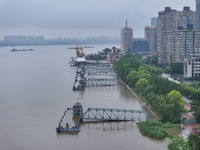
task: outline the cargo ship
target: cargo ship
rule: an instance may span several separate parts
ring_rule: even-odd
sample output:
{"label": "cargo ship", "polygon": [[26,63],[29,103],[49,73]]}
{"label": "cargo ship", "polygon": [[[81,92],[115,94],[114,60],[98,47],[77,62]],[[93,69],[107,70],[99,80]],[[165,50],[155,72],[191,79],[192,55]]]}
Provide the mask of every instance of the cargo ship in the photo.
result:
{"label": "cargo ship", "polygon": [[67,108],[64,113],[64,114],[61,119],[57,128],[56,129],[57,132],[62,132],[73,133],[71,134],[79,132],[79,127],[82,120],[83,113],[83,109],[81,103],[76,102],[78,103],[74,104],[72,108]]}
{"label": "cargo ship", "polygon": [[34,51],[34,49],[18,49],[14,48],[10,51],[12,52],[25,51]]}

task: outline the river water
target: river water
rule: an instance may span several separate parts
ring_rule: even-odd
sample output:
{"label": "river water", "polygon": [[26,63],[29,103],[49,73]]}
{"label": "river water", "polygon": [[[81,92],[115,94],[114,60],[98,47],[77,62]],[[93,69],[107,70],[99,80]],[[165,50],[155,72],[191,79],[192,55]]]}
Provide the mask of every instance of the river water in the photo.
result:
{"label": "river water", "polygon": [[[73,91],[72,88],[75,77],[76,68],[69,65],[68,61],[70,57],[75,56],[75,50],[68,50],[66,46],[36,46],[32,47],[15,47],[18,49],[25,49],[34,48],[36,51],[22,52],[13,52],[9,51],[14,47],[1,47],[0,50],[0,150],[67,150],[140,150],[167,150],[168,141],[160,141],[151,139],[141,135],[136,124],[134,122],[90,123],[81,124],[80,131],[77,135],[57,134],[56,128],[60,119],[67,107],[70,107],[78,101],[82,103],[84,110],[90,107],[132,109],[142,109],[142,105],[125,86],[101,87],[89,87],[84,90],[86,91]],[[85,54],[93,53],[101,50],[106,47],[110,48],[114,45],[95,45],[95,48],[91,49],[84,49]]]}

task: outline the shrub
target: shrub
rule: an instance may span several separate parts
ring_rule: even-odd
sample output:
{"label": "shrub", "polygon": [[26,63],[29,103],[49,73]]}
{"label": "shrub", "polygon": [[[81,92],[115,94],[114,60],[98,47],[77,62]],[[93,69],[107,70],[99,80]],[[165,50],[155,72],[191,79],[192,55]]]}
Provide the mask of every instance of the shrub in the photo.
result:
{"label": "shrub", "polygon": [[170,137],[169,133],[168,132],[164,130],[164,126],[165,126],[163,123],[157,120],[151,120],[149,121],[141,122],[139,125],[140,132],[144,135],[157,139],[164,139],[166,137]]}

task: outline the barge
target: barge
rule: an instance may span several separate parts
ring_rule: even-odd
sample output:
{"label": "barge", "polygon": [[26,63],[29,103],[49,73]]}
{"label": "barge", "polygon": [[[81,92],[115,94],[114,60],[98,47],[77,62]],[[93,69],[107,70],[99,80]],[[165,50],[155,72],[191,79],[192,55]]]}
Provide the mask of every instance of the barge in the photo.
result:
{"label": "barge", "polygon": [[56,129],[57,132],[61,132],[76,133],[79,131],[79,127],[82,120],[83,113],[83,109],[81,103],[78,103],[78,102],[71,108],[67,108],[64,113],[64,114],[61,119],[57,128]]}
{"label": "barge", "polygon": [[34,49],[18,49],[14,48],[10,51],[12,52],[25,51],[34,51]]}

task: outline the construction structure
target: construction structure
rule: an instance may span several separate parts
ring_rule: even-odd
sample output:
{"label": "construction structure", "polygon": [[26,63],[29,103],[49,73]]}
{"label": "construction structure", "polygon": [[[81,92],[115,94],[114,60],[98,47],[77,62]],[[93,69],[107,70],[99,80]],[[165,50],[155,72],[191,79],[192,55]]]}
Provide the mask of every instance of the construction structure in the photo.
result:
{"label": "construction structure", "polygon": [[76,45],[76,47],[68,47],[68,49],[75,49],[76,51],[76,55],[77,59],[79,57],[84,57],[85,55],[83,52],[83,47],[81,46]]}

